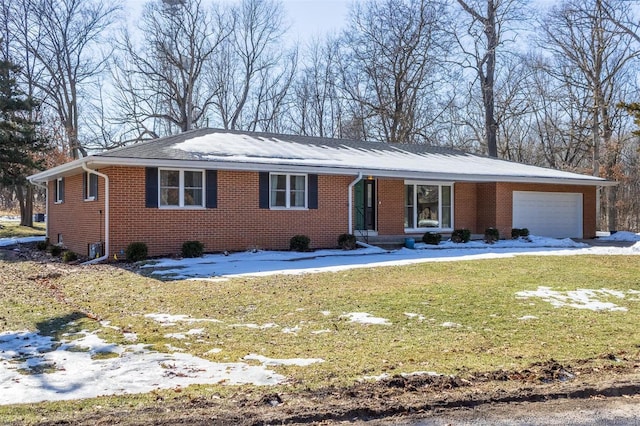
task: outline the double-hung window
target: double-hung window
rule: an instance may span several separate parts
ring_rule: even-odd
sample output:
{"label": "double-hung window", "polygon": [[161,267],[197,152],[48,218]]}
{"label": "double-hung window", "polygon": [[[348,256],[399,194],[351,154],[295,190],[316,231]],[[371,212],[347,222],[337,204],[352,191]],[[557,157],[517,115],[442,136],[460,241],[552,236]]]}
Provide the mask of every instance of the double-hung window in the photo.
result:
{"label": "double-hung window", "polygon": [[270,176],[270,208],[279,208],[302,209],[307,208],[307,175],[301,174],[280,174],[272,173]]}
{"label": "double-hung window", "polygon": [[453,194],[453,189],[452,184],[446,183],[416,182],[405,182],[404,200],[405,204],[404,213],[404,225],[405,229],[422,229],[427,228],[443,230],[452,229],[453,225],[452,220],[453,204],[452,206]]}
{"label": "double-hung window", "polygon": [[164,207],[204,207],[204,171],[159,169],[159,206]]}
{"label": "double-hung window", "polygon": [[96,174],[85,172],[85,174],[83,177],[83,196],[85,201],[92,201],[97,199],[98,195],[98,177]]}
{"label": "double-hung window", "polygon": [[55,180],[54,185],[54,192],[55,198],[54,202],[58,204],[64,202],[64,178],[59,178]]}

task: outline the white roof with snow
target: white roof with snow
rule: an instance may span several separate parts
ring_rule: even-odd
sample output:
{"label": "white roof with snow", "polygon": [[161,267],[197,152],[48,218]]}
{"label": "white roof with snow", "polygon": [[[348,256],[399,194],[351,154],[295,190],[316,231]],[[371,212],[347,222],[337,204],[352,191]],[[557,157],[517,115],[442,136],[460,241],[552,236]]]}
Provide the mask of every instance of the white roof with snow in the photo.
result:
{"label": "white roof with snow", "polygon": [[380,177],[449,181],[556,183],[586,185],[610,185],[615,183],[596,177],[517,163],[443,148],[412,144],[392,144],[336,139],[212,129],[200,129],[173,136],[169,136],[90,156],[32,176],[31,180],[39,182],[70,174],[84,163],[94,168],[112,164],[143,166],[208,168],[226,170],[283,171],[329,174],[356,175],[360,173]]}

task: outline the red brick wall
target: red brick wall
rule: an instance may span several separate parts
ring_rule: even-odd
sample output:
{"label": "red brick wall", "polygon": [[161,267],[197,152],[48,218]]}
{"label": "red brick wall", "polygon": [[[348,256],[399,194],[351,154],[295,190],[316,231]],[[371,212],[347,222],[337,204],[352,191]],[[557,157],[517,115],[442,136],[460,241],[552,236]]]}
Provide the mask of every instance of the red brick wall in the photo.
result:
{"label": "red brick wall", "polygon": [[477,211],[476,225],[474,229],[472,229],[472,233],[483,233],[486,228],[496,226],[497,202],[496,183],[479,183],[476,185],[477,191],[477,202],[476,213]]}
{"label": "red brick wall", "polygon": [[456,183],[454,187],[455,211],[455,229],[466,228],[477,234],[482,234],[487,227],[497,227],[501,236],[510,235],[512,226],[513,200],[513,191],[538,191],[583,193],[583,230],[584,238],[590,238],[595,237],[596,227],[596,188],[591,186],[564,185],[509,183]]}
{"label": "red brick wall", "polygon": [[319,208],[306,210],[272,210],[259,208],[259,185],[257,172],[228,171],[218,171],[218,199],[217,208],[196,210],[145,208],[145,168],[113,167],[105,170],[111,178],[111,253],[117,253],[132,242],[141,241],[147,243],[150,256],[179,253],[184,241],[195,240],[203,242],[207,251],[262,249],[288,249],[290,238],[298,233],[310,236],[312,248],[337,247],[337,236],[348,231],[348,216],[347,186],[354,178],[346,176],[318,176]]}
{"label": "red brick wall", "polygon": [[389,180],[377,179],[378,219],[377,227],[379,235],[400,235],[404,233],[404,180]]}
{"label": "red brick wall", "polygon": [[497,226],[501,235],[510,235],[512,224],[512,210],[513,191],[559,192],[583,193],[583,238],[591,238],[595,237],[597,228],[596,219],[596,188],[592,186],[566,185],[536,184],[510,183],[497,183],[497,203],[496,222],[493,226]]}
{"label": "red brick wall", "polygon": [[98,190],[98,201],[84,201],[82,174],[64,178],[65,193],[63,203],[55,204],[54,196],[55,192],[54,188],[55,182],[49,182],[48,186],[49,194],[48,200],[49,206],[48,225],[48,233],[51,243],[57,244],[59,234],[65,247],[81,255],[88,255],[88,244],[104,241],[104,228],[103,221],[105,212],[104,208],[105,192],[104,180],[99,177]]}
{"label": "red brick wall", "polygon": [[[147,243],[150,256],[179,253],[183,242],[193,240],[204,242],[206,251],[261,249],[287,249],[292,236],[298,234],[310,236],[312,248],[336,247],[338,235],[348,231],[348,186],[353,180],[353,176],[335,176],[319,175],[318,180],[319,208],[306,210],[278,210],[260,209],[258,205],[259,195],[258,172],[218,171],[218,207],[214,209],[162,209],[145,207],[145,168],[111,167],[100,170],[110,176],[110,256],[125,249],[131,242],[141,241]],[[469,228],[474,233],[483,233],[488,226],[497,226],[502,235],[509,235],[512,224],[512,192],[520,191],[583,192],[584,238],[595,237],[596,224],[595,219],[596,191],[594,187],[504,183],[456,183],[454,187],[454,228]],[[87,244],[104,240],[104,180],[99,178],[99,196],[97,201],[84,201],[82,191],[82,174],[65,178],[65,201],[59,205],[54,203],[53,182],[49,183],[49,236],[55,244],[60,233],[67,248],[84,255],[88,253]],[[377,226],[380,235],[402,235],[404,231],[404,180],[377,179]]]}
{"label": "red brick wall", "polygon": [[465,183],[455,183],[453,188],[454,196],[454,227],[457,229],[465,228],[471,230],[475,230],[477,221],[477,203],[478,195],[477,184],[463,182]]}

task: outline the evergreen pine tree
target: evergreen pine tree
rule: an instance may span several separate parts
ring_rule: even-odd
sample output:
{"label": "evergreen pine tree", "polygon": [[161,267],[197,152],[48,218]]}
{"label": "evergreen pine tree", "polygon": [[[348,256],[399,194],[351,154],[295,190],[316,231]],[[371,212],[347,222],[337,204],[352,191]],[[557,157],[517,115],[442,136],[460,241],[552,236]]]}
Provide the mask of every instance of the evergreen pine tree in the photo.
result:
{"label": "evergreen pine tree", "polygon": [[41,153],[45,150],[45,141],[38,137],[36,129],[37,123],[32,118],[37,104],[34,100],[26,96],[20,89],[15,78],[20,69],[18,66],[7,60],[1,60],[0,65],[0,185],[14,190],[20,203],[21,217],[21,225],[32,226],[32,207],[33,191],[26,178],[30,174],[41,167],[42,159]]}
{"label": "evergreen pine tree", "polygon": [[[634,123],[640,128],[640,102],[634,102],[632,103],[620,103],[616,106],[623,109],[628,113],[634,118]],[[634,135],[640,136],[640,129],[633,131]]]}

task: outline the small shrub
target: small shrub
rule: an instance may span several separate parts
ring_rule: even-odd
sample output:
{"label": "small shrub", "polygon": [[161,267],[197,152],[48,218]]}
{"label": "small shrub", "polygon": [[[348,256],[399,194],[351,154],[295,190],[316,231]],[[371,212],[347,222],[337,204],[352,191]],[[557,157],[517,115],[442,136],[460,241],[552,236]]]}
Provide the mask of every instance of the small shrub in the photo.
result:
{"label": "small shrub", "polygon": [[427,232],[422,236],[422,241],[426,244],[434,245],[438,245],[441,242],[442,236],[441,234],[434,232]]}
{"label": "small shrub", "polygon": [[309,251],[310,241],[310,237],[303,235],[294,235],[290,240],[290,250],[300,252]]}
{"label": "small shrub", "polygon": [[351,250],[356,249],[357,245],[356,244],[356,239],[355,235],[346,233],[339,235],[338,240],[338,245],[341,249],[346,250]]}
{"label": "small shrub", "polygon": [[498,241],[499,239],[499,233],[498,229],[490,227],[485,230],[484,239],[486,243],[492,244]]}
{"label": "small shrub", "polygon": [[36,244],[36,249],[40,251],[46,251],[49,246],[49,240],[48,238],[43,241],[38,241]]}
{"label": "small shrub", "polygon": [[529,228],[513,228],[511,231],[511,235],[512,239],[516,239],[521,237],[524,238],[528,237],[530,233],[528,229]]}
{"label": "small shrub", "polygon": [[470,241],[471,235],[471,231],[468,229],[457,229],[452,232],[451,237],[451,241],[455,243],[466,243]]}
{"label": "small shrub", "polygon": [[204,244],[198,241],[188,241],[183,243],[181,253],[183,258],[191,258],[202,257],[204,250]]}
{"label": "small shrub", "polygon": [[67,250],[62,253],[62,261],[66,263],[72,262],[77,260],[78,259],[78,255],[74,252],[69,250]]}
{"label": "small shrub", "polygon": [[141,261],[146,259],[148,254],[148,250],[147,245],[143,242],[135,242],[128,245],[125,251],[126,260],[130,262],[134,262]]}
{"label": "small shrub", "polygon": [[63,251],[63,248],[60,246],[56,245],[52,245],[49,250],[51,255],[55,257],[57,257],[61,255]]}

